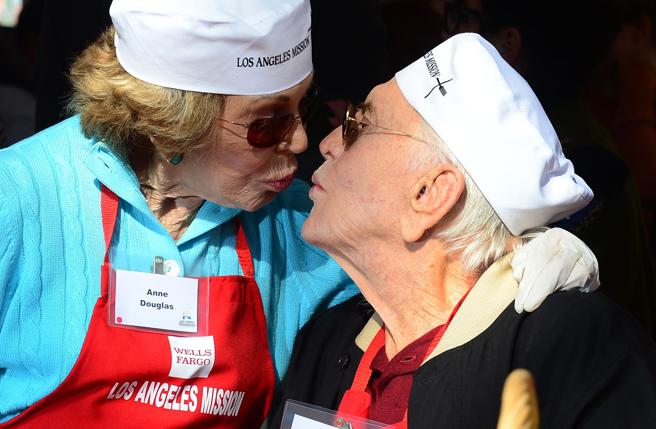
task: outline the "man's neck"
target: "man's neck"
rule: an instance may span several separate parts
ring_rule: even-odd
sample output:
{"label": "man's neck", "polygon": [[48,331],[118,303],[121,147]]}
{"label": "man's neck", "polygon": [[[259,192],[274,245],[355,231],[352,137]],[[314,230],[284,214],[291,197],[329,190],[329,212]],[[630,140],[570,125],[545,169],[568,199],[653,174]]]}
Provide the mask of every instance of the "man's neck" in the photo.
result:
{"label": "man's neck", "polygon": [[[384,258],[379,252],[374,259],[362,258],[360,267],[349,266],[338,256],[333,256],[345,269],[384,322],[386,331],[386,351],[389,359],[411,343],[432,329],[446,322],[459,301],[475,282],[477,277],[463,275],[459,262],[447,262],[440,253],[425,250],[406,254],[391,254]],[[431,264],[425,261],[436,261]]]}

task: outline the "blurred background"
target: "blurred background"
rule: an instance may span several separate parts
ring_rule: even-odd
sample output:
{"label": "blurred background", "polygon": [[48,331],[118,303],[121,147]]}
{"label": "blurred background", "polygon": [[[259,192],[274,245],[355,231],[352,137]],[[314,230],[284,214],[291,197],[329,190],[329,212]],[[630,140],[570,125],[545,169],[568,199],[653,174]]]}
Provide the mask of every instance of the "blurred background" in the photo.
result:
{"label": "blurred background", "polygon": [[[299,157],[299,178],[307,181],[323,160],[317,146],[324,136],[339,125],[348,102],[360,103],[371,89],[451,35],[467,31],[478,32],[495,46],[502,56],[529,82],[542,102],[559,135],[566,155],[574,162],[575,168],[595,192],[595,200],[586,209],[557,224],[577,234],[591,247],[599,259],[602,285],[601,291],[628,309],[654,335],[656,328],[656,272],[652,250],[656,244],[656,28],[656,0],[414,0],[313,0],[313,52],[318,99],[308,125],[309,150]],[[65,105],[71,89],[66,74],[75,57],[110,24],[109,13],[110,0],[0,0],[0,147],[6,147],[66,118]]]}

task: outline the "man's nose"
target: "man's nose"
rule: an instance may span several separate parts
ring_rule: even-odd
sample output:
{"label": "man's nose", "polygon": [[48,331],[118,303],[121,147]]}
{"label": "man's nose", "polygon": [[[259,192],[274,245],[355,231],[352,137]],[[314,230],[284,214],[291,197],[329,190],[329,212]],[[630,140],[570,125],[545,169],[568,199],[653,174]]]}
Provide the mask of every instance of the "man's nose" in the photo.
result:
{"label": "man's nose", "polygon": [[342,138],[342,127],[340,126],[336,128],[322,140],[319,146],[320,151],[322,155],[326,160],[338,158],[344,150],[344,146]]}

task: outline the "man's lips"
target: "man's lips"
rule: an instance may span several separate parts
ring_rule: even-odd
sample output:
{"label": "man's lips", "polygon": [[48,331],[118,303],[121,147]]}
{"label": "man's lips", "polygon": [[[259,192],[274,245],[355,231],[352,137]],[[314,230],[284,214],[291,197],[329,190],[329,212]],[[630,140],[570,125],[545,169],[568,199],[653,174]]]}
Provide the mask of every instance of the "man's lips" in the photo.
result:
{"label": "man's lips", "polygon": [[316,174],[316,173],[312,176],[311,180],[313,185],[310,190],[311,193],[318,191],[325,191],[323,187],[322,187]]}

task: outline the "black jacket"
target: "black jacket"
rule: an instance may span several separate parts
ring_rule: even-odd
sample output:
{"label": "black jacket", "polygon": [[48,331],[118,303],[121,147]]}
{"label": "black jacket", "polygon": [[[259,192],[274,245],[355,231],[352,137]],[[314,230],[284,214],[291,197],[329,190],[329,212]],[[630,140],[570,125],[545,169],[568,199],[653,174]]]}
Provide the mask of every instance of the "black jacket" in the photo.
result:
{"label": "black jacket", "polygon": [[[626,312],[599,293],[560,292],[550,296],[534,313],[517,315],[511,302],[482,332],[461,345],[450,349],[427,361],[415,374],[409,403],[408,418],[409,428],[495,428],[499,413],[501,393],[505,378],[513,368],[528,368],[535,378],[541,417],[541,428],[656,428],[656,346],[633,318]],[[374,311],[361,295],[345,303],[323,312],[308,323],[297,337],[289,369],[272,409],[270,428],[278,428],[286,399],[294,399],[335,410],[345,390],[349,388],[363,352],[354,342]]]}

